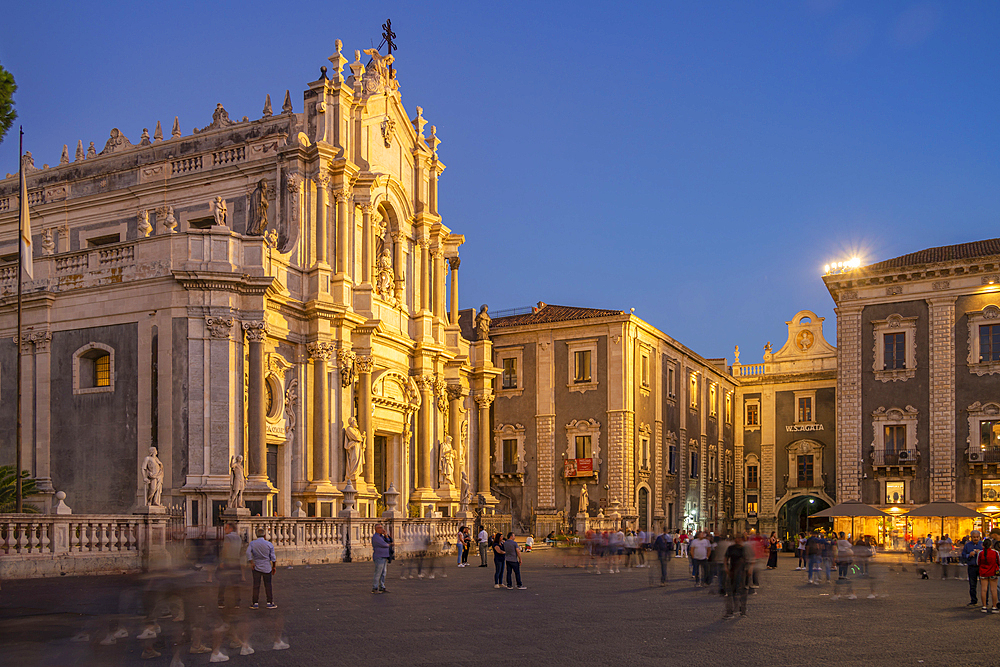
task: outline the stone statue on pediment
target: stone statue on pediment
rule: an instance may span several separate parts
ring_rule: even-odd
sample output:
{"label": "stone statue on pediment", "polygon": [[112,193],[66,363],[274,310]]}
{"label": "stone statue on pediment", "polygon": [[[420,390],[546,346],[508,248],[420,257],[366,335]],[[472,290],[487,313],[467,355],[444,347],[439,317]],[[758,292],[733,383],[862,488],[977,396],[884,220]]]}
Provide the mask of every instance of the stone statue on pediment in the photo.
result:
{"label": "stone statue on pediment", "polygon": [[361,474],[362,462],[364,458],[365,442],[367,434],[361,431],[356,418],[351,416],[347,427],[344,430],[344,446],[347,458],[346,465],[345,480],[356,480]]}
{"label": "stone statue on pediment", "polygon": [[162,507],[161,499],[163,476],[163,463],[158,459],[156,447],[150,447],[148,456],[144,459],[142,467],[142,472],[145,490],[145,497],[146,505],[150,507]]}
{"label": "stone statue on pediment", "polygon": [[247,226],[246,234],[252,236],[262,236],[268,223],[268,188],[266,179],[260,179],[250,197],[249,218]]}
{"label": "stone statue on pediment", "polygon": [[227,506],[230,510],[242,508],[245,506],[243,496],[246,483],[246,477],[244,468],[242,455],[238,455],[231,458],[230,467],[230,494]]}
{"label": "stone statue on pediment", "polygon": [[483,304],[476,318],[476,326],[477,336],[479,340],[485,340],[489,338],[489,335],[491,319],[488,313],[488,306]]}

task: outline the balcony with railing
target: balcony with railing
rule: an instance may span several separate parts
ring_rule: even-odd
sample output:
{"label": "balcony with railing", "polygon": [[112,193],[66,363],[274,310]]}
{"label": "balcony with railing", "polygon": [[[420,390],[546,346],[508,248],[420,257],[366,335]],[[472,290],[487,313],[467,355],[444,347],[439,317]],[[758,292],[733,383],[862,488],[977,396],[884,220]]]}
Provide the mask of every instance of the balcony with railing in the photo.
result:
{"label": "balcony with railing", "polygon": [[872,455],[873,466],[876,470],[883,469],[899,469],[904,472],[912,473],[918,465],[919,457],[919,451],[916,449],[902,449],[900,450],[873,450]]}

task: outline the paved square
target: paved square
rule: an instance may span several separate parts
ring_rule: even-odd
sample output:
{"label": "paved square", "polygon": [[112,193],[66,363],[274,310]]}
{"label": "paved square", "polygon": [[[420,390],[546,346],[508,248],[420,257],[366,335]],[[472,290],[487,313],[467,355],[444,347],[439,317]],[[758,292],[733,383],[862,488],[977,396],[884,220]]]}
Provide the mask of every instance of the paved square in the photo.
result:
{"label": "paved square", "polygon": [[[469,568],[456,568],[453,558],[441,559],[434,579],[399,579],[408,563],[390,565],[389,594],[370,594],[371,562],[280,569],[274,579],[278,611],[241,611],[254,625],[254,656],[227,649],[233,665],[410,665],[665,664],[815,665],[997,665],[994,639],[1000,635],[1000,615],[988,615],[967,607],[967,581],[941,580],[939,570],[923,581],[910,563],[905,573],[881,559],[875,567],[877,587],[888,596],[868,600],[867,580],[854,579],[859,600],[833,599],[834,585],[809,586],[791,558],[781,557],[778,570],[762,573],[761,589],[749,599],[748,619],[722,620],[724,602],[715,589],[696,589],[686,574],[684,560],[672,560],[668,587],[658,587],[655,558],[648,561],[653,567],[597,575],[579,568],[562,568],[562,551],[537,551],[524,555],[523,577],[527,590],[495,590],[492,585],[493,567],[479,568],[475,553]],[[135,598],[128,592],[132,578],[113,576],[4,582],[0,598],[0,642],[8,665],[169,665],[169,653],[151,660],[139,660],[138,622],[127,613]],[[130,637],[111,646],[69,641],[83,626],[107,628],[108,615],[120,610]],[[264,636],[269,623],[283,621],[290,650],[272,651]],[[209,655],[187,655],[186,646],[182,656],[185,665],[207,665]],[[249,599],[249,587],[243,593],[244,609]]]}

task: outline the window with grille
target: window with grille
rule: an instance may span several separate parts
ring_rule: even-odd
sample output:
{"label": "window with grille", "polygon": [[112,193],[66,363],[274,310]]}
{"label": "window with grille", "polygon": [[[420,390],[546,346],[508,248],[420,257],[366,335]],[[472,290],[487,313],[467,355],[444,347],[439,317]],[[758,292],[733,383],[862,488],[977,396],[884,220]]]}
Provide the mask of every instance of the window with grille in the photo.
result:
{"label": "window with grille", "polygon": [[797,458],[797,469],[798,473],[797,478],[798,482],[798,486],[813,486],[814,455],[799,455]]}
{"label": "window with grille", "polygon": [[94,370],[94,376],[93,387],[105,387],[110,386],[110,355],[105,353],[94,358],[93,366]]}
{"label": "window with grille", "polygon": [[678,462],[677,457],[677,444],[670,444],[668,450],[668,472],[671,474],[677,474],[677,466]]}

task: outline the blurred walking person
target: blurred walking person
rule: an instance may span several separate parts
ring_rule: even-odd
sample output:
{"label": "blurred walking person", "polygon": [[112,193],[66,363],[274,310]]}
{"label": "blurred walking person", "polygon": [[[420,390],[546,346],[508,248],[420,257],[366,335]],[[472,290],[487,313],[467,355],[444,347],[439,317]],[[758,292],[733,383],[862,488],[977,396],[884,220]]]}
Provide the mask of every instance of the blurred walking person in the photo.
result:
{"label": "blurred walking person", "polygon": [[665,529],[656,539],[654,543],[654,547],[657,553],[660,567],[660,586],[665,586],[668,582],[668,566],[670,559],[673,555],[674,547],[672,539],[668,532]]}
{"label": "blurred walking person", "polygon": [[241,603],[240,583],[245,581],[245,575],[242,568],[242,540],[236,530],[236,526],[231,522],[225,524],[225,534],[220,555],[220,561],[216,576],[218,583],[218,609],[225,609],[225,595],[227,590],[232,590],[234,595],[234,608],[239,608]]}
{"label": "blurred walking person", "polygon": [[741,617],[746,617],[747,607],[747,572],[748,554],[744,544],[743,535],[737,534],[734,543],[727,548],[724,559],[726,580],[726,611],[723,619],[733,619],[738,596]]}

